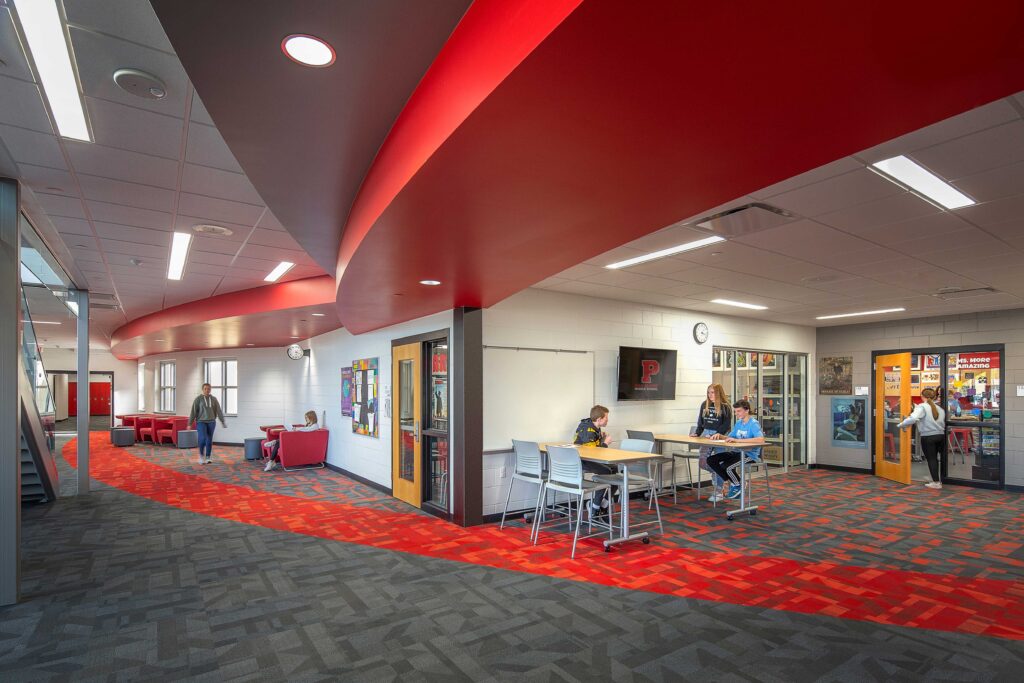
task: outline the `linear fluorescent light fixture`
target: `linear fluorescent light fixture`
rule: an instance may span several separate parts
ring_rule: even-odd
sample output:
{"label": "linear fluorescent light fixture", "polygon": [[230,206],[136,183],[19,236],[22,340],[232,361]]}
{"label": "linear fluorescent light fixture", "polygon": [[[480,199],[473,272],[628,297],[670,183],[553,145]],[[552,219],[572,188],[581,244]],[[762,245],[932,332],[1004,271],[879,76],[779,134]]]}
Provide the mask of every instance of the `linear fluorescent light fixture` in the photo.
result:
{"label": "linear fluorescent light fixture", "polygon": [[767,310],[766,306],[741,302],[725,299],[715,299],[710,302],[712,303],[731,306],[754,310]]}
{"label": "linear fluorescent light fixture", "polygon": [[191,233],[179,232],[174,232],[173,236],[169,263],[167,277],[172,280],[181,280],[187,257],[192,237]]}
{"label": "linear fluorescent light fixture", "polygon": [[275,282],[291,269],[296,264],[285,261],[280,263],[265,277],[265,281],[270,282]]}
{"label": "linear fluorescent light fixture", "polygon": [[843,318],[872,315],[901,312],[907,310],[901,307],[899,308],[882,309],[869,311],[850,313],[821,316],[817,316],[816,319],[823,320]]}
{"label": "linear fluorescent light fixture", "polygon": [[947,209],[955,209],[975,204],[975,201],[906,156],[901,155],[875,163],[871,166],[889,180],[895,180],[917,193]]}
{"label": "linear fluorescent light fixture", "polygon": [[610,264],[604,267],[611,269],[619,269],[658,259],[680,253],[704,247],[720,242],[725,241],[725,238],[717,235],[686,243],[651,253]]}
{"label": "linear fluorescent light fixture", "polygon": [[23,319],[22,322],[25,323],[29,323],[35,325],[60,325],[62,322],[53,321],[31,320]]}
{"label": "linear fluorescent light fixture", "polygon": [[15,5],[37,72],[59,132],[62,137],[92,142],[67,40],[55,0],[20,0]]}

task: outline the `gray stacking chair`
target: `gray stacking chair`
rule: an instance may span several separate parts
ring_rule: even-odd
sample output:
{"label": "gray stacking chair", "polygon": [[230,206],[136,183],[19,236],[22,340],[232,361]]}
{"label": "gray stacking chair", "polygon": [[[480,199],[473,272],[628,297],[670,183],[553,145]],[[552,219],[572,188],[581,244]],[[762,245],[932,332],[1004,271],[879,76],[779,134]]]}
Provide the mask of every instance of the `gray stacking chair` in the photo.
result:
{"label": "gray stacking chair", "polygon": [[[571,515],[572,498],[577,498],[577,508],[576,523],[572,546],[571,557],[575,558],[575,550],[579,536],[585,502],[600,490],[610,491],[610,485],[598,482],[584,481],[582,463],[577,449],[569,447],[548,446],[549,475],[547,479],[542,482],[540,495],[538,501],[546,500],[547,492],[561,492],[569,495],[570,525],[572,520]],[[538,542],[541,529],[541,512],[538,504],[538,510],[534,517],[534,545]],[[608,528],[609,541],[613,536],[613,527],[609,523]],[[592,529],[592,519],[587,529]]]}
{"label": "gray stacking chair", "polygon": [[521,481],[538,486],[538,497],[534,510],[535,514],[540,504],[540,494],[546,475],[543,469],[543,457],[538,444],[533,442],[513,440],[513,446],[515,454],[515,465],[504,507],[499,528],[503,528],[506,515],[511,496],[512,489],[516,481]]}
{"label": "gray stacking chair", "polygon": [[[656,491],[656,479],[651,470],[651,466],[645,463],[633,463],[627,465],[631,484],[636,483],[648,491],[657,515],[659,529],[664,533]],[[620,450],[624,450],[645,453],[653,453],[654,441],[650,440],[626,438],[619,446]],[[621,483],[621,478],[617,475],[595,475],[594,481],[602,484],[615,485]],[[629,505],[629,492],[625,491],[621,492],[623,505]]]}
{"label": "gray stacking chair", "polygon": [[[652,463],[656,468],[657,488],[659,496],[666,492],[664,485],[664,473],[666,465],[670,465],[671,473],[670,478],[674,504],[678,502],[676,485],[676,471],[675,467],[676,457],[683,457],[689,459],[697,458],[688,454],[678,453],[673,456],[668,456],[660,458]],[[656,443],[654,432],[631,430],[627,430],[627,438],[644,440]],[[692,473],[687,462],[688,483],[693,487]]]}

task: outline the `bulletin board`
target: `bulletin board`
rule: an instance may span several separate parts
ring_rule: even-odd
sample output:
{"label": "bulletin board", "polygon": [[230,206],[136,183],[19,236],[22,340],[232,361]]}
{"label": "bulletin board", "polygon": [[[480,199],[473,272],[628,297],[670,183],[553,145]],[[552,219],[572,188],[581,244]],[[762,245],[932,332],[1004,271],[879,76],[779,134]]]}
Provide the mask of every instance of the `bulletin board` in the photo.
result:
{"label": "bulletin board", "polygon": [[379,358],[372,358],[352,361],[352,429],[354,433],[379,438],[379,433],[378,407],[379,403]]}

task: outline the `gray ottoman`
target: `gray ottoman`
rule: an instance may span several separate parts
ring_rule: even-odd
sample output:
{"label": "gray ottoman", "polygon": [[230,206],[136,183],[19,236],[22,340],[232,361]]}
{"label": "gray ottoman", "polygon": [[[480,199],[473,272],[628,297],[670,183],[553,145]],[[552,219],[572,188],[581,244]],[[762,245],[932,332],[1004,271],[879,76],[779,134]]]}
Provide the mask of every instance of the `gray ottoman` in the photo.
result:
{"label": "gray ottoman", "polygon": [[177,446],[179,449],[188,448],[198,448],[198,434],[197,430],[182,430],[178,432],[177,442]]}
{"label": "gray ottoman", "polygon": [[112,445],[121,447],[125,446],[134,445],[135,441],[135,431],[134,427],[115,427],[110,429],[110,440]]}
{"label": "gray ottoman", "polygon": [[258,460],[262,458],[262,447],[263,437],[254,437],[244,439],[244,451],[245,459],[249,461]]}

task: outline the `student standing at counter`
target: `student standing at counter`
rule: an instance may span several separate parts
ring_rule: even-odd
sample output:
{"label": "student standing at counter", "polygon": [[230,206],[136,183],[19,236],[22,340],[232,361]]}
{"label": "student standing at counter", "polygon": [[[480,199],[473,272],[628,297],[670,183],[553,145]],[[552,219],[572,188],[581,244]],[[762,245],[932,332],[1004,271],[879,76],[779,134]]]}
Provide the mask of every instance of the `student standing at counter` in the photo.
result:
{"label": "student standing at counter", "polygon": [[[730,429],[732,420],[732,414],[724,388],[719,384],[708,385],[705,401],[700,406],[696,428],[696,434],[702,437],[709,438],[716,434],[727,435]],[[723,486],[723,481],[709,466],[707,462],[709,456],[715,449],[709,446],[702,446],[699,451],[699,468],[711,473],[714,491],[708,501],[715,502],[722,500],[722,493],[718,490]]]}
{"label": "student standing at counter", "polygon": [[[723,440],[727,445],[731,443],[753,444],[762,445],[765,441],[762,429],[757,420],[750,415],[750,403],[745,400],[739,400],[732,405],[736,418],[734,425],[727,435],[715,434],[711,438],[715,440]],[[714,453],[708,457],[708,465],[723,481],[732,481],[727,491],[723,488],[722,494],[726,497],[732,499],[740,496],[743,482],[738,481],[735,471],[730,473],[728,469],[740,461],[743,455],[739,450]],[[747,450],[746,454],[754,460],[760,461],[760,447]]]}
{"label": "student standing at counter", "polygon": [[921,397],[927,402],[916,405],[911,415],[898,424],[899,428],[906,430],[917,423],[922,449],[927,461],[932,481],[924,485],[930,488],[942,489],[938,463],[938,454],[945,447],[945,411],[937,406],[934,401],[936,394],[932,388],[926,388],[921,393]]}

